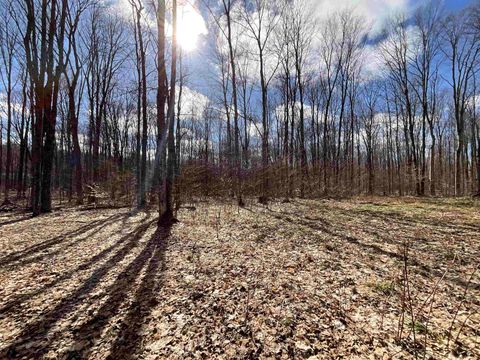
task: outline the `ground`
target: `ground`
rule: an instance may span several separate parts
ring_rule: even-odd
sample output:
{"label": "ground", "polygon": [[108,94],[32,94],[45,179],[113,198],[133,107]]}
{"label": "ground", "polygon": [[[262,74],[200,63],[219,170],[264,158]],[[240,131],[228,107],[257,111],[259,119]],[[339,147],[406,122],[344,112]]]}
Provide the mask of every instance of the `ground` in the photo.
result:
{"label": "ground", "polygon": [[472,200],[357,198],[346,200],[293,200],[288,203],[275,202],[266,207],[251,201],[242,209],[227,203],[210,200],[182,208],[178,215],[180,222],[169,229],[156,229],[156,212],[135,212],[128,209],[85,209],[61,207],[52,213],[35,218],[19,213],[0,213],[0,358],[57,359],[187,359],[191,358],[218,359],[270,358],[327,359],[341,358],[362,359],[446,358],[480,358],[480,205]]}

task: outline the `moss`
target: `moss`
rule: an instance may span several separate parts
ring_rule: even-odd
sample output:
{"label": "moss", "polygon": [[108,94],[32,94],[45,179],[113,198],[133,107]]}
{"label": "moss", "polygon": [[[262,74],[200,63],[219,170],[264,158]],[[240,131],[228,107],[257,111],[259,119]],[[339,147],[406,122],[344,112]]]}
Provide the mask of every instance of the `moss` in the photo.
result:
{"label": "moss", "polygon": [[382,281],[378,282],[370,283],[367,285],[369,286],[376,292],[383,295],[389,296],[394,294],[395,292],[395,286],[394,282]]}
{"label": "moss", "polygon": [[420,321],[415,321],[414,323],[410,323],[410,325],[415,332],[419,334],[426,334],[428,331],[426,324]]}

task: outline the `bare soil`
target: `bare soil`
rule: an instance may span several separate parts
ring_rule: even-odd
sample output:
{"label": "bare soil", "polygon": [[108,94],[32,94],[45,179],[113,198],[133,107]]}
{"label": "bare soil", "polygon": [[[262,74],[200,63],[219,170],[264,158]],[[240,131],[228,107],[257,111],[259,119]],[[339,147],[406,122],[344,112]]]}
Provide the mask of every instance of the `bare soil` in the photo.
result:
{"label": "bare soil", "polygon": [[180,222],[169,229],[156,228],[156,212],[134,212],[129,209],[98,209],[60,208],[52,213],[35,218],[16,212],[0,213],[0,358],[51,359],[246,359],[327,359],[480,358],[480,205],[472,200],[368,198],[346,200],[293,200],[289,203],[274,202],[267,207],[251,201],[243,209],[227,203],[208,201],[181,209],[178,215]]}

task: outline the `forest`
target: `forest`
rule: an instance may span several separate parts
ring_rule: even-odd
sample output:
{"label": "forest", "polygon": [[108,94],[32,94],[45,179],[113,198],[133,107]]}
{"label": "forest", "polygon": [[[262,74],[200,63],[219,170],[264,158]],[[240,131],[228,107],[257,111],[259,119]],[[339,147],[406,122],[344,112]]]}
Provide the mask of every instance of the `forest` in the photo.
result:
{"label": "forest", "polygon": [[15,0],[0,0],[0,359],[433,359],[480,358],[480,101],[480,1],[445,0]]}

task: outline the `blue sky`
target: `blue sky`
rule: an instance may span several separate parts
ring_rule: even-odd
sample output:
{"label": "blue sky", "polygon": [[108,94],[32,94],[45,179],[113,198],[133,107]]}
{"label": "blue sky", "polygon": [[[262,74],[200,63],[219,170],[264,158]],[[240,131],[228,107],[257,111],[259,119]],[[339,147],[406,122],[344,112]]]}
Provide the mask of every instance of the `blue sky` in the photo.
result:
{"label": "blue sky", "polygon": [[[410,12],[423,3],[430,0],[309,0],[316,7],[316,11],[320,14],[325,14],[345,7],[354,9],[361,15],[365,17],[369,23],[373,23],[374,32],[381,30],[383,22],[388,16],[397,11],[401,11]],[[188,65],[191,76],[189,82],[191,87],[207,95],[212,92],[218,91],[211,89],[213,74],[209,74],[212,69],[208,63],[212,61],[211,52],[211,33],[200,41],[199,47],[187,56],[189,59],[185,61]],[[443,0],[446,11],[457,11],[473,3],[476,0]],[[204,12],[203,16],[208,15]],[[432,0],[440,2],[441,0]]]}
{"label": "blue sky", "polygon": [[[185,55],[185,63],[187,67],[187,73],[190,74],[186,85],[192,89],[202,93],[212,98],[218,96],[219,92],[218,84],[215,79],[218,75],[213,64],[214,60],[212,50],[212,34],[210,28],[210,34],[199,36],[199,43],[197,48]],[[382,19],[386,18],[392,11],[400,10],[408,12],[427,0],[307,0],[312,2],[319,14],[326,14],[330,10],[334,10],[344,7],[352,7],[369,20],[377,23],[377,28],[381,27]],[[476,0],[443,0],[446,9],[450,11],[456,11],[467,6]],[[117,3],[121,6],[116,9],[129,10],[128,0],[112,0],[112,3]],[[207,13],[205,10],[202,14],[207,27],[213,25],[207,18]],[[192,3],[195,3],[201,7],[201,0],[193,0]]]}
{"label": "blue sky", "polygon": [[472,3],[474,1],[466,0],[447,0],[445,1],[445,5],[448,9],[455,10],[460,9]]}

